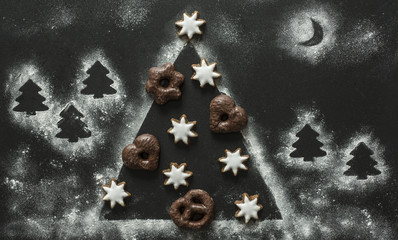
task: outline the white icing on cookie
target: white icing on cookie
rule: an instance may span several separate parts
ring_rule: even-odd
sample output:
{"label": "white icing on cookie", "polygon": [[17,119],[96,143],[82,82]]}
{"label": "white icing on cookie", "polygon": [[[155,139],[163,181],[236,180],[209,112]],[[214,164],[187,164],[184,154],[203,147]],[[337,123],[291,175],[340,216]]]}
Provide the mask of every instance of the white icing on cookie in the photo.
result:
{"label": "white icing on cookie", "polygon": [[192,38],[194,34],[202,34],[202,31],[198,27],[202,25],[207,22],[206,21],[202,19],[197,20],[198,14],[197,10],[190,16],[186,13],[183,14],[183,20],[180,20],[174,23],[182,29],[178,32],[178,36],[181,36],[185,34],[187,35],[190,40]]}
{"label": "white icing on cookie", "polygon": [[180,185],[183,185],[188,186],[188,181],[187,183],[186,178],[191,177],[193,173],[189,171],[184,172],[186,165],[185,163],[181,164],[179,167],[177,163],[171,163],[170,165],[171,169],[163,170],[163,174],[169,177],[165,180],[164,185],[169,185],[173,184],[175,190],[177,190]]}
{"label": "white icing on cookie", "polygon": [[[256,195],[249,197],[248,193],[244,193],[243,196],[243,200],[241,201],[236,201],[235,204],[240,210],[237,211],[235,215],[236,217],[240,217],[244,216],[245,220],[245,223],[248,223],[251,218],[258,219],[258,211],[262,209],[262,205],[258,204],[257,205],[258,200],[258,196]],[[249,199],[251,198],[252,200]]]}
{"label": "white icing on cookie", "polygon": [[176,143],[180,141],[181,139],[185,144],[189,145],[189,137],[196,137],[199,135],[195,132],[190,130],[196,125],[196,121],[189,122],[185,114],[183,114],[180,118],[180,120],[175,119],[171,119],[171,120],[173,127],[169,129],[168,130],[167,132],[174,135],[174,142]]}
{"label": "white icing on cookie", "polygon": [[102,187],[106,193],[106,194],[103,198],[103,200],[108,201],[110,201],[110,205],[113,209],[116,203],[117,203],[124,207],[125,206],[123,198],[128,197],[132,195],[128,192],[124,190],[125,182],[120,182],[122,183],[117,184],[115,179],[111,179],[111,183],[110,186],[106,185],[103,185]]}
{"label": "white icing on cookie", "polygon": [[200,87],[204,87],[206,83],[212,86],[215,87],[214,78],[218,78],[221,77],[221,74],[215,71],[214,70],[216,66],[216,63],[212,63],[209,65],[205,59],[206,58],[202,58],[201,63],[200,65],[196,64],[192,65],[192,67],[195,71],[194,75],[190,78],[194,80],[199,80],[200,84]]}
{"label": "white icing on cookie", "polygon": [[222,172],[225,172],[231,170],[236,177],[239,168],[240,169],[247,170],[247,168],[243,163],[249,159],[249,155],[245,155],[241,156],[241,150],[242,149],[238,148],[233,153],[227,149],[225,152],[226,156],[220,158],[217,160],[227,165],[223,166]]}

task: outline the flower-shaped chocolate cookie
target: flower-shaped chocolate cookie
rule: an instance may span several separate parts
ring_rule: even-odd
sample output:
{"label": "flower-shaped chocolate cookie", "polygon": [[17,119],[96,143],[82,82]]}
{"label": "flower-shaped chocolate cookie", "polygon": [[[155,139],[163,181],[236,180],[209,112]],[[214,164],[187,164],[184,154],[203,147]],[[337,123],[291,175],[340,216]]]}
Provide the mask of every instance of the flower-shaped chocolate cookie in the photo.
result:
{"label": "flower-shaped chocolate cookie", "polygon": [[147,92],[153,96],[157,104],[162,105],[166,103],[170,100],[178,100],[181,96],[181,92],[180,87],[184,80],[184,75],[177,71],[172,63],[167,63],[160,67],[154,67],[150,68],[149,73],[149,79],[147,83],[145,88]]}

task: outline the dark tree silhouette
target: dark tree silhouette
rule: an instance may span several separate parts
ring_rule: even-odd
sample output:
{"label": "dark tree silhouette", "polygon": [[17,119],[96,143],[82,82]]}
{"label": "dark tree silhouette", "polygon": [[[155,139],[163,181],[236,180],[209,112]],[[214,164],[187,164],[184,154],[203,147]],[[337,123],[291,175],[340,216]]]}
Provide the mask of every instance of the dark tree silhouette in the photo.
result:
{"label": "dark tree silhouette", "polygon": [[[140,219],[170,219],[168,210],[173,202],[191,189],[202,189],[208,192],[214,200],[216,206],[215,213],[215,219],[221,220],[234,219],[236,207],[230,199],[241,199],[242,192],[248,192],[259,195],[259,200],[264,207],[259,213],[259,220],[270,219],[280,219],[281,215],[275,202],[273,195],[265,183],[256,166],[254,158],[250,158],[245,164],[249,171],[239,171],[236,177],[231,172],[221,173],[222,165],[217,159],[224,156],[225,148],[234,151],[238,148],[242,148],[242,155],[251,153],[245,148],[244,140],[240,132],[225,134],[218,134],[210,131],[209,121],[210,115],[209,106],[212,99],[220,94],[217,88],[210,87],[200,88],[199,83],[190,79],[193,74],[192,64],[200,63],[201,59],[191,43],[187,43],[174,63],[175,68],[185,76],[185,83],[181,86],[182,98],[177,101],[171,101],[164,105],[159,105],[154,101],[136,136],[146,133],[156,136],[161,146],[159,166],[155,171],[149,171],[131,170],[123,165],[117,180],[126,182],[126,191],[131,191],[137,197],[126,199],[126,207],[115,208],[110,211],[109,204],[104,205],[101,217],[111,220]],[[173,136],[166,132],[171,126],[171,118],[178,118],[185,113],[189,121],[197,121],[194,131],[198,133],[198,137],[190,139],[189,147],[180,142],[175,145]],[[161,171],[170,168],[170,162],[187,163],[187,171],[193,171],[192,179],[188,179],[189,187],[182,186],[176,190],[171,186],[163,186],[165,178]],[[131,144],[135,136],[131,136]]]}
{"label": "dark tree silhouette", "polygon": [[96,61],[91,68],[87,70],[87,72],[90,76],[82,82],[87,85],[84,89],[81,90],[81,93],[87,95],[94,94],[94,98],[102,98],[104,94],[114,94],[117,92],[113,87],[109,86],[115,82],[106,76],[109,72],[99,61]]}
{"label": "dark tree silhouette", "polygon": [[36,115],[36,111],[45,111],[49,109],[47,106],[41,103],[47,99],[42,96],[38,93],[38,92],[42,90],[41,88],[30,79],[18,90],[23,93],[18,97],[17,96],[16,101],[20,103],[15,107],[13,109],[14,111],[21,112],[25,112],[29,115]]}
{"label": "dark tree silhouette", "polygon": [[357,179],[363,179],[361,180],[367,179],[368,174],[369,175],[379,175],[381,172],[373,166],[377,165],[377,162],[370,157],[370,156],[374,154],[374,153],[365,143],[361,142],[357,146],[354,150],[350,152],[350,156],[351,155],[355,156],[350,160],[347,163],[348,166],[351,166],[348,170],[344,172],[344,175],[351,176],[357,176]]}
{"label": "dark tree silhouette", "polygon": [[313,161],[315,157],[319,157],[326,156],[326,152],[319,148],[323,147],[323,143],[322,143],[316,139],[319,135],[316,131],[315,131],[307,124],[306,124],[303,129],[296,134],[296,135],[299,139],[300,140],[296,141],[292,146],[297,149],[291,153],[290,156],[294,158],[299,158],[303,157],[305,162],[306,161]]}
{"label": "dark tree silhouette", "polygon": [[80,138],[87,138],[91,136],[91,133],[86,124],[83,121],[79,120],[85,116],[75,108],[72,104],[68,104],[60,114],[62,118],[57,124],[58,127],[62,129],[60,133],[56,134],[56,137],[61,138],[68,138],[69,142],[77,142],[79,137]]}

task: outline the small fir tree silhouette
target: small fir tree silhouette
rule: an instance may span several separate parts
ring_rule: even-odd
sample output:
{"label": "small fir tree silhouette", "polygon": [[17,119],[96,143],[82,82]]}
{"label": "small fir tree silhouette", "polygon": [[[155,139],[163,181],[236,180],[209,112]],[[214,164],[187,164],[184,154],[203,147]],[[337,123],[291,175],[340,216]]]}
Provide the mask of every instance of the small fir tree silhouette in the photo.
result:
{"label": "small fir tree silhouette", "polygon": [[94,94],[94,98],[102,98],[104,94],[114,94],[117,92],[113,87],[109,86],[115,82],[106,76],[109,72],[99,61],[96,61],[91,68],[87,70],[87,72],[90,76],[82,82],[86,85],[87,85],[83,90],[82,88],[81,93],[87,95]]}
{"label": "small fir tree silhouette", "polygon": [[297,149],[291,153],[290,156],[294,158],[299,158],[303,157],[305,162],[306,161],[313,161],[315,157],[319,157],[326,156],[326,152],[319,148],[323,147],[323,143],[322,143],[316,139],[319,135],[316,131],[315,131],[307,124],[306,124],[303,129],[296,134],[296,136],[300,139],[294,143],[292,146]]}
{"label": "small fir tree silhouette", "polygon": [[47,106],[41,103],[47,99],[45,98],[38,93],[42,90],[41,88],[30,79],[18,90],[23,93],[18,97],[17,96],[16,101],[20,103],[15,107],[13,109],[14,111],[21,112],[25,112],[29,115],[36,115],[36,111],[45,111],[49,109]]}
{"label": "small fir tree silhouette", "polygon": [[62,129],[60,133],[56,134],[56,137],[61,138],[68,138],[69,142],[77,142],[79,137],[80,138],[87,138],[91,136],[91,133],[86,124],[83,121],[79,120],[85,116],[75,108],[72,104],[68,104],[60,114],[62,118],[57,124],[58,127]]}
{"label": "small fir tree silhouette", "polygon": [[378,164],[377,163],[373,158],[369,157],[375,153],[364,143],[362,142],[357,145],[357,146],[354,150],[349,153],[354,156],[352,159],[347,162],[347,165],[351,167],[346,171],[345,170],[344,175],[351,176],[357,176],[357,179],[367,179],[368,174],[369,175],[379,175],[381,172],[377,169],[373,167]]}

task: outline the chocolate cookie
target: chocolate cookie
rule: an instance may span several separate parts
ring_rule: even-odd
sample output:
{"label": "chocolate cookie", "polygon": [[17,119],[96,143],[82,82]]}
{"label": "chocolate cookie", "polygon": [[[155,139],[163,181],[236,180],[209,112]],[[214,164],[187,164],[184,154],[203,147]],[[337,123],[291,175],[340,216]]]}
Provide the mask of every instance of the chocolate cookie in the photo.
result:
{"label": "chocolate cookie", "polygon": [[205,191],[199,189],[195,189],[188,192],[182,197],[178,199],[171,205],[170,210],[170,216],[173,221],[177,226],[185,228],[194,229],[200,229],[208,225],[213,220],[214,214],[214,202],[210,195]]}
{"label": "chocolate cookie", "polygon": [[153,171],[157,169],[158,167],[160,148],[159,142],[155,136],[148,134],[142,134],[135,139],[133,143],[128,145],[123,149],[122,154],[122,159],[125,166],[131,169],[148,170]]}
{"label": "chocolate cookie", "polygon": [[219,95],[212,100],[210,104],[210,127],[211,131],[218,133],[223,133],[238,132],[242,130],[247,124],[248,119],[245,110],[239,106],[236,106],[234,100],[230,97],[226,95]]}
{"label": "chocolate cookie", "polygon": [[181,92],[180,87],[184,80],[184,75],[176,71],[172,63],[167,63],[160,67],[152,67],[149,71],[149,79],[145,87],[146,91],[153,96],[157,104],[162,105],[166,103],[170,100],[178,100],[181,96]]}

